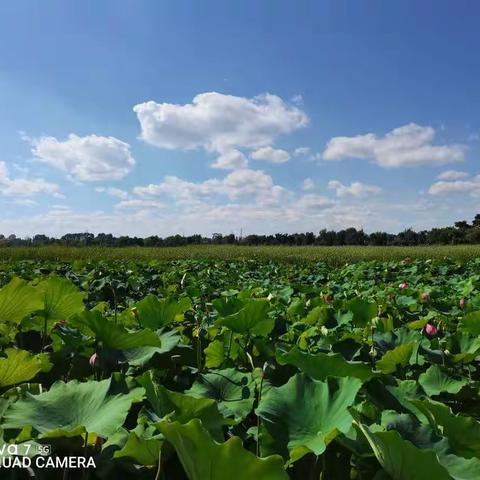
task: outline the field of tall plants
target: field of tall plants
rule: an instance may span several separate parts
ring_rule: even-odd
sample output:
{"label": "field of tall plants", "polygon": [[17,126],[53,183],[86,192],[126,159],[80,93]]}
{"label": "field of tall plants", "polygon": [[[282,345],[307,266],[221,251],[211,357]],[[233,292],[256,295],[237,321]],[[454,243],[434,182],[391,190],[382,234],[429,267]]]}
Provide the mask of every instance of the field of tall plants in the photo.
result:
{"label": "field of tall plants", "polygon": [[0,263],[0,478],[78,479],[221,480],[279,479],[393,480],[477,480],[480,476],[480,259],[407,259],[401,260],[378,260],[339,265],[321,262],[224,259],[163,261],[11,260]]}

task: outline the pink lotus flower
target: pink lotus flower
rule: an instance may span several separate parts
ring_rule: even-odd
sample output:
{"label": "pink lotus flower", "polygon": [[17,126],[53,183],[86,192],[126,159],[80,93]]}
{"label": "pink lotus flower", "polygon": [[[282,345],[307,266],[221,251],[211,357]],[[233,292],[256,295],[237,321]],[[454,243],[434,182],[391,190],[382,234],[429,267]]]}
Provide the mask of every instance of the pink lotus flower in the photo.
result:
{"label": "pink lotus flower", "polygon": [[96,352],[90,357],[89,362],[90,366],[93,368],[97,366],[98,364],[99,358]]}
{"label": "pink lotus flower", "polygon": [[401,289],[405,289],[409,288],[409,284],[407,282],[403,282],[399,284],[399,288]]}
{"label": "pink lotus flower", "polygon": [[425,332],[428,336],[432,337],[436,335],[438,332],[438,328],[432,323],[427,323],[425,327]]}
{"label": "pink lotus flower", "polygon": [[430,294],[427,292],[423,292],[421,296],[422,300],[426,301],[430,300]]}
{"label": "pink lotus flower", "polygon": [[459,307],[462,309],[464,309],[466,304],[466,299],[462,297],[459,302]]}

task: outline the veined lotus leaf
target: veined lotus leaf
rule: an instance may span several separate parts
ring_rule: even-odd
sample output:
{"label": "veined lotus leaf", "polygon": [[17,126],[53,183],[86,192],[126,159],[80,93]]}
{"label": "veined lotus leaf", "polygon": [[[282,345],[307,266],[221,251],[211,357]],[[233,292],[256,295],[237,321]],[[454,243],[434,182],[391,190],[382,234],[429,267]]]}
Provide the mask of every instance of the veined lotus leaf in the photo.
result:
{"label": "veined lotus leaf", "polygon": [[244,449],[240,437],[233,437],[223,443],[217,443],[203,426],[199,420],[194,419],[186,424],[163,422],[159,423],[159,428],[175,449],[189,480],[223,480],[227,479],[244,480],[288,480],[288,476],[284,469],[281,457],[276,455],[265,458],[258,458],[252,453]]}
{"label": "veined lotus leaf", "polygon": [[376,303],[372,303],[360,298],[356,298],[345,303],[343,307],[344,309],[353,313],[353,317],[352,322],[355,326],[363,327],[369,323],[373,318],[377,316],[378,311],[378,307]]}
{"label": "veined lotus leaf", "polygon": [[476,336],[470,336],[469,334],[461,332],[457,332],[454,336],[450,337],[450,341],[452,344],[450,348],[451,352],[454,353],[452,360],[455,363],[468,363],[472,362],[477,355],[480,350],[480,337]]}
{"label": "veined lotus leaf", "polygon": [[72,282],[67,279],[56,276],[51,277],[39,283],[37,287],[43,296],[44,304],[43,313],[47,320],[52,321],[62,320],[67,320],[75,314],[82,312],[85,308],[83,301],[86,295],[85,293],[80,291]]}
{"label": "veined lotus leaf", "polygon": [[458,327],[458,330],[475,336],[480,336],[480,311],[474,311],[468,313],[461,321]]}
{"label": "veined lotus leaf", "polygon": [[42,309],[44,305],[42,297],[38,289],[33,287],[23,280],[14,277],[9,283],[0,290],[0,322],[18,323],[24,318],[35,311]]}
{"label": "veined lotus leaf", "polygon": [[242,421],[252,410],[255,398],[255,383],[251,373],[247,372],[241,372],[233,368],[229,368],[221,370],[211,371],[205,374],[200,374],[190,390],[184,392],[197,398],[210,398],[217,402],[220,413],[225,417],[232,417],[238,422]]}
{"label": "veined lotus leaf", "polygon": [[91,432],[105,438],[113,434],[124,423],[132,402],[141,400],[144,394],[144,388],[134,388],[129,391],[125,385],[119,385],[110,378],[99,382],[95,381],[81,382],[74,380],[67,383],[61,382],[54,383],[49,391],[36,395],[27,394],[28,396],[10,405],[4,416],[3,428],[22,428],[27,425],[31,425],[43,438],[50,437],[66,437],[77,436],[85,432]]}
{"label": "veined lotus leaf", "polygon": [[145,389],[146,396],[158,420],[168,417],[170,419],[182,423],[186,423],[192,419],[197,418],[201,420],[203,425],[217,438],[222,437],[222,427],[224,420],[218,409],[216,402],[208,398],[198,398],[185,394],[171,391],[154,381],[151,372],[147,372],[138,379],[140,383]]}
{"label": "veined lotus leaf", "polygon": [[468,380],[464,378],[455,378],[446,374],[439,365],[431,365],[426,372],[420,375],[418,381],[428,396],[437,395],[443,392],[454,394],[458,393],[468,382]]}
{"label": "veined lotus leaf", "polygon": [[408,365],[411,356],[416,343],[412,343],[402,344],[396,347],[392,350],[387,351],[382,357],[379,361],[377,361],[376,365],[381,372],[387,374],[395,372],[398,366],[404,366]]}
{"label": "veined lotus leaf", "polygon": [[104,318],[100,312],[96,310],[86,310],[72,318],[72,323],[81,327],[87,327],[90,331],[94,333],[97,338],[102,341],[104,345],[116,350],[126,350],[146,346],[161,347],[161,341],[158,335],[154,332],[148,329],[144,329],[130,332],[124,327]]}
{"label": "veined lotus leaf", "polygon": [[402,438],[399,433],[395,431],[379,432],[371,432],[368,427],[357,421],[355,421],[367,439],[377,459],[385,471],[390,475],[393,480],[424,480],[428,478],[433,478],[436,480],[452,480],[446,469],[439,462],[436,453],[430,449],[422,449],[418,448],[409,441]]}
{"label": "veined lotus leaf", "polygon": [[245,306],[235,314],[217,320],[215,324],[219,326],[225,326],[236,333],[243,334],[248,334],[263,336],[267,336],[272,330],[275,324],[275,320],[267,315],[270,309],[269,300],[261,299],[248,300]]}
{"label": "veined lotus leaf", "polygon": [[[130,458],[140,465],[151,466],[157,465],[160,457],[160,453],[163,442],[163,438],[154,427],[145,426],[144,422],[139,421],[139,423],[135,429],[126,434],[126,438],[121,448],[114,453],[113,458],[119,458],[126,457]],[[155,433],[149,430],[156,430],[156,435]]]}
{"label": "veined lotus leaf", "polygon": [[161,347],[156,347],[150,346],[140,347],[123,350],[123,353],[126,359],[131,366],[143,366],[156,354],[164,354],[169,352],[179,345],[181,341],[181,337],[179,333],[173,329],[169,331],[161,331],[157,332],[161,343]]}
{"label": "veined lotus leaf", "polygon": [[183,313],[191,308],[191,302],[186,296],[177,300],[173,298],[158,299],[156,296],[150,295],[134,305],[138,311],[138,322],[144,327],[154,330],[160,329],[176,320],[181,320],[183,317]]}
{"label": "veined lotus leaf", "polygon": [[325,380],[326,376],[345,377],[354,377],[359,379],[364,382],[377,375],[371,369],[369,365],[361,362],[348,362],[341,354],[335,353],[324,353],[312,354],[304,353],[295,347],[288,352],[284,353],[277,352],[276,358],[280,365],[290,364],[295,366],[311,377],[317,380]]}
{"label": "veined lotus leaf", "polygon": [[384,411],[382,414],[382,424],[388,431],[393,430],[397,431],[404,440],[408,440],[416,447],[421,449],[432,450],[436,453],[438,462],[446,469],[453,479],[458,480],[477,480],[480,476],[480,460],[476,458],[467,459],[463,457],[457,456],[452,454],[448,439],[436,435],[431,425],[420,424],[412,415],[406,414],[399,414],[393,411]]}
{"label": "veined lotus leaf", "polygon": [[468,458],[475,457],[480,458],[480,423],[471,417],[460,415],[455,415],[447,405],[427,399],[421,400],[412,400],[412,402],[427,418],[434,429],[441,428],[444,436],[448,438],[451,446],[455,453],[463,457]]}
{"label": "veined lotus leaf", "polygon": [[316,455],[322,454],[328,444],[332,440],[341,432],[345,432],[351,427],[352,418],[347,409],[353,403],[362,383],[358,378],[340,378],[328,377],[326,382],[314,380],[304,374],[296,374],[283,386],[270,389],[266,395],[262,397],[260,404],[256,411],[276,444],[276,449],[285,459],[289,457],[293,461],[297,460],[307,453],[312,452]]}
{"label": "veined lotus leaf", "polygon": [[28,351],[12,348],[5,349],[6,358],[0,358],[0,387],[4,387],[14,385],[31,380],[40,372],[46,372],[50,370],[52,366],[46,354],[31,355]]}

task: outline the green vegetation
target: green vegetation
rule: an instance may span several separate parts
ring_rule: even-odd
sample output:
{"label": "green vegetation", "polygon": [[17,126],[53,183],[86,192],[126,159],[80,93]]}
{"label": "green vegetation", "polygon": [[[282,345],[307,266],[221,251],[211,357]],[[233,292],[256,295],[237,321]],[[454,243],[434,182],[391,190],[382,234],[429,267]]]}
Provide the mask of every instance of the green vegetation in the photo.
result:
{"label": "green vegetation", "polygon": [[418,259],[441,259],[445,257],[450,257],[456,260],[464,261],[480,257],[480,245],[424,246],[408,247],[342,246],[327,247],[317,246],[247,246],[225,245],[190,245],[182,247],[163,247],[159,248],[147,247],[75,247],[55,246],[33,247],[10,247],[0,248],[0,260],[56,260],[63,261],[86,260],[133,260],[144,261],[153,260],[166,261],[188,259],[211,259],[218,260],[255,259],[267,261],[296,262],[323,261],[336,264],[372,260],[401,260],[405,258]]}
{"label": "green vegetation", "polygon": [[[55,456],[88,456],[97,468],[83,471],[33,469],[38,479],[108,478],[202,480],[248,479],[423,480],[427,478],[477,480],[480,476],[480,259],[460,261],[449,258],[405,259],[410,249],[394,250],[403,260],[357,262],[335,266],[325,262],[272,262],[272,252],[286,260],[286,248],[258,249],[269,259],[234,260],[237,255],[230,253],[227,260],[214,259],[161,261],[103,260],[15,260],[0,262],[0,445],[18,444],[34,458],[47,443]],[[19,471],[2,469],[2,479],[19,478]],[[123,255],[131,250],[111,249],[112,254]],[[220,247],[223,256],[234,247]],[[69,252],[95,252],[84,248]],[[3,450],[2,461],[11,454]]]}

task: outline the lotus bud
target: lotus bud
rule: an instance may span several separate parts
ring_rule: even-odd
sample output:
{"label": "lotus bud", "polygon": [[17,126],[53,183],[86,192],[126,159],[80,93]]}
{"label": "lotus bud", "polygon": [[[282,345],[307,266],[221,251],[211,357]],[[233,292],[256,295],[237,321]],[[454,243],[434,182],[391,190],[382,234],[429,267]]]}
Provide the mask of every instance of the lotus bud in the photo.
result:
{"label": "lotus bud", "polygon": [[89,360],[90,367],[94,368],[98,365],[99,359],[99,355],[98,357],[97,353],[93,353]]}
{"label": "lotus bud", "polygon": [[425,327],[425,332],[428,336],[432,337],[436,335],[438,332],[438,328],[432,323],[427,323]]}
{"label": "lotus bud", "polygon": [[421,296],[422,300],[426,301],[430,300],[430,293],[426,292],[423,292]]}
{"label": "lotus bud", "polygon": [[466,299],[463,297],[462,297],[459,302],[459,305],[460,309],[464,309],[466,304]]}
{"label": "lotus bud", "polygon": [[409,288],[409,284],[407,282],[403,282],[399,284],[399,288],[402,289],[407,289]]}

